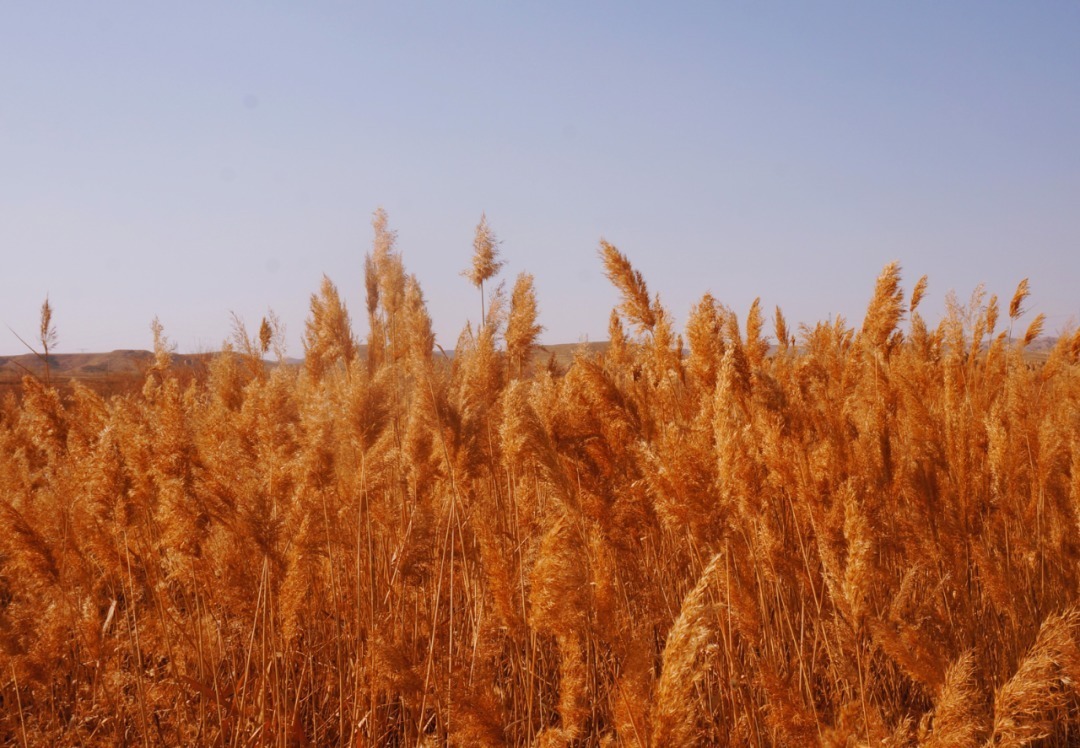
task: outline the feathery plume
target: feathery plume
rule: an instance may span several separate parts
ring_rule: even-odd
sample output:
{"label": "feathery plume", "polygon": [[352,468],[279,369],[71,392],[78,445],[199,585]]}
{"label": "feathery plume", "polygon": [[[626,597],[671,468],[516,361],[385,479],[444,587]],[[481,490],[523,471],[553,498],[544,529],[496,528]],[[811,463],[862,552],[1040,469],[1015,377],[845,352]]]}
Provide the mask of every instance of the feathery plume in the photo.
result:
{"label": "feathery plume", "polygon": [[1028,296],[1030,292],[1029,287],[1029,278],[1024,278],[1018,285],[1009,306],[1009,316],[1014,321],[1018,319],[1025,311],[1022,307],[1023,302]]}
{"label": "feathery plume", "polygon": [[306,324],[304,343],[305,353],[305,366],[314,379],[319,380],[331,366],[339,362],[348,363],[355,359],[357,352],[356,344],[353,338],[348,312],[338,293],[336,286],[324,274],[319,294],[312,294],[310,303],[311,315]]}
{"label": "feathery plume", "polygon": [[928,276],[923,275],[917,282],[912,292],[909,304],[909,312],[914,312],[917,308],[924,297],[928,283]]}
{"label": "feathery plume", "polygon": [[486,320],[487,316],[485,312],[484,301],[484,283],[496,275],[504,265],[503,261],[499,259],[499,242],[487,221],[486,214],[482,214],[480,221],[476,228],[473,244],[472,266],[462,273],[475,286],[479,289],[481,296],[481,320]]}
{"label": "feathery plume", "polygon": [[520,273],[516,281],[511,296],[511,306],[506,331],[504,336],[507,348],[507,355],[512,373],[522,376],[538,337],[543,329],[537,322],[537,307],[532,274]]}
{"label": "feathery plume", "polygon": [[874,295],[867,312],[860,335],[873,348],[881,348],[885,346],[903,314],[903,295],[899,286],[900,276],[900,265],[892,261],[884,268],[877,281]]}
{"label": "feathery plume", "polygon": [[635,327],[639,333],[651,332],[656,324],[654,309],[643,277],[640,272],[634,269],[626,257],[608,242],[601,240],[600,253],[605,269],[605,275],[620,292],[622,298],[618,309]]}
{"label": "feathery plume", "polygon": [[694,688],[704,675],[703,668],[698,665],[698,660],[709,639],[715,635],[716,617],[714,613],[715,605],[711,598],[711,589],[719,573],[723,554],[717,553],[709,562],[692,591],[684,598],[679,615],[668,635],[663,655],[663,666],[657,687],[652,716],[652,745],[690,745],[696,729],[697,711],[698,705],[693,697]]}

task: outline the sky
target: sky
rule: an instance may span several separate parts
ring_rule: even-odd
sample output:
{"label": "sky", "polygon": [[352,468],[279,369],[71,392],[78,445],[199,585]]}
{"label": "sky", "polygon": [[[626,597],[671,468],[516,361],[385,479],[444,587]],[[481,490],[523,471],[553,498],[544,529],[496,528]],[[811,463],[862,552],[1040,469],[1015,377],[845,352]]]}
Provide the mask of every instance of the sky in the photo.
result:
{"label": "sky", "polygon": [[53,306],[59,353],[151,347],[154,317],[180,351],[215,351],[230,334],[233,312],[254,329],[270,308],[285,322],[289,356],[299,356],[311,297],[325,273],[340,288],[360,339],[367,335],[363,272],[374,210],[385,208],[407,268],[422,285],[440,346],[451,348],[465,325],[479,318],[479,294],[460,273],[471,263],[473,233],[483,213],[499,238],[508,290],[520,271],[534,274],[545,343],[603,340],[617,294],[604,277],[597,251],[602,237],[625,253],[682,327],[691,306],[707,291],[744,317],[755,297],[797,325],[843,316],[857,328],[882,266],[897,259],[909,290],[924,273],[930,278],[923,316],[939,320],[951,289],[965,302],[980,283],[1007,303],[1020,279],[1031,278],[1030,314],[1046,313],[1048,333],[1064,331],[1080,317],[1080,3],[1072,2],[543,2],[64,2],[0,4],[0,354],[26,352],[16,334],[33,341],[45,296]]}

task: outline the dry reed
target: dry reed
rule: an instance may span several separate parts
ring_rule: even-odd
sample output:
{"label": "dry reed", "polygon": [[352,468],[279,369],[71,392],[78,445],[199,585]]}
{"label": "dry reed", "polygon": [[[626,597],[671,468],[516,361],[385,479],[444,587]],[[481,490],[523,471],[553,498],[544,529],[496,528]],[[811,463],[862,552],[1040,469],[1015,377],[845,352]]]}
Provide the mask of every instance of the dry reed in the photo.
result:
{"label": "dry reed", "polygon": [[[735,313],[708,294],[691,310],[683,338],[629,259],[605,241],[599,249],[604,269],[620,295],[606,350],[582,348],[568,366],[542,363],[533,277],[520,274],[507,302],[496,277],[503,263],[485,217],[477,228],[469,278],[482,292],[481,323],[467,327],[451,358],[434,354],[432,326],[418,281],[406,272],[385,212],[379,210],[365,267],[367,344],[362,350],[336,286],[326,278],[311,302],[303,368],[285,365],[281,325],[271,314],[252,336],[237,319],[232,340],[203,379],[184,381],[171,369],[171,346],[155,321],[155,361],[140,392],[105,399],[77,387],[68,398],[33,377],[0,408],[0,741],[17,745],[870,745],[1072,745],[1080,734],[1080,613],[1080,333],[1065,333],[1042,363],[1034,350],[1046,323],[1040,315],[1013,341],[1030,288],[1022,281],[1007,308],[1009,330],[999,331],[998,300],[979,289],[934,327],[916,311],[929,288],[924,276],[906,298],[898,264],[884,268],[859,331],[841,319],[793,330],[778,307],[772,346],[759,300],[740,324]],[[52,308],[46,305],[41,335],[53,345]]]}

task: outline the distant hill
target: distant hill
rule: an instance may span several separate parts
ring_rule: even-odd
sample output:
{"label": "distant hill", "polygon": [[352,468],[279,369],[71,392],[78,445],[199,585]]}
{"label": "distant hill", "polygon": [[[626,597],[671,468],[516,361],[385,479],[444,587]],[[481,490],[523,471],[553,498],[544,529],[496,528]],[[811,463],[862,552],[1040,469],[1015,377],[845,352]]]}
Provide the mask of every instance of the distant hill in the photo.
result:
{"label": "distant hill", "polygon": [[[144,350],[117,350],[105,353],[50,354],[49,359],[49,375],[54,384],[64,391],[77,382],[103,395],[134,391],[141,387],[146,372],[153,362],[154,353]],[[24,376],[29,375],[45,378],[44,361],[37,355],[28,353],[12,356],[0,356],[0,397],[11,391],[17,392]],[[591,355],[603,353],[609,345],[607,341],[597,342],[545,345],[537,347],[534,357],[534,365],[539,368],[554,363],[557,370],[565,371],[579,351]],[[196,378],[206,374],[208,365],[218,353],[201,353],[197,354],[173,354],[172,365],[182,378]],[[1037,362],[1044,361],[1058,339],[1051,337],[1043,337],[1033,342],[1026,351],[1026,359]],[[303,359],[290,358],[285,361],[289,365],[302,365]],[[367,346],[359,346],[361,358],[366,357]],[[444,352],[448,359],[453,360],[454,350]]]}
{"label": "distant hill", "polygon": [[[63,389],[69,388],[73,382],[78,382],[101,394],[112,394],[136,389],[140,385],[147,370],[153,364],[154,354],[144,350],[117,350],[106,353],[50,354],[48,358],[48,375],[54,384]],[[0,395],[20,387],[23,377],[29,375],[44,379],[46,375],[45,360],[36,354],[29,353],[15,356],[0,356]],[[209,362],[216,354],[173,354],[172,366],[184,375],[195,376],[205,373]]]}
{"label": "distant hill", "polygon": [[[118,350],[106,353],[50,354],[48,361],[48,366],[53,376],[76,377],[87,377],[110,373],[142,373],[153,362],[153,353],[143,350]],[[28,373],[43,375],[45,370],[45,361],[37,355],[29,353],[15,356],[0,356],[0,375],[14,375],[19,377]],[[189,366],[194,364],[196,360],[206,357],[191,355],[176,355],[173,360],[178,364]]]}
{"label": "distant hill", "polygon": [[[64,391],[77,382],[103,395],[134,391],[141,387],[146,372],[153,362],[154,355],[151,351],[122,349],[109,352],[89,353],[50,353],[48,364],[49,376],[53,383]],[[45,379],[46,368],[42,358],[32,353],[0,357],[0,398],[8,391],[18,391],[24,376],[30,375]],[[545,366],[553,360],[558,368],[565,369],[572,361],[576,351],[581,350],[597,353],[606,349],[607,342],[579,344],[558,344],[538,347],[534,359],[536,367]],[[173,354],[172,366],[183,377],[196,377],[204,375],[210,362],[219,354],[215,353]],[[285,361],[289,365],[301,365],[304,359],[290,358]],[[359,351],[361,358],[366,358],[367,347],[361,344]],[[454,350],[449,350],[444,353],[452,361]]]}

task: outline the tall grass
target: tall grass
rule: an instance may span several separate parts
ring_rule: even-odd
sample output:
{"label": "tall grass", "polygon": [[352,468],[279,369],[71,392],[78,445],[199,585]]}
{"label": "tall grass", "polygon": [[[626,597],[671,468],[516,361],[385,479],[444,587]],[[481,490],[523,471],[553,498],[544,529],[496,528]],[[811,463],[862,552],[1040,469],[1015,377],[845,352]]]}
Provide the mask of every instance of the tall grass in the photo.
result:
{"label": "tall grass", "polygon": [[[841,319],[791,331],[778,308],[772,345],[757,301],[744,319],[707,294],[691,312],[683,339],[639,272],[613,245],[601,244],[601,263],[621,294],[606,354],[580,352],[566,371],[544,365],[534,346],[541,330],[531,276],[520,275],[508,302],[498,288],[484,302],[481,324],[464,331],[451,361],[436,352],[421,288],[405,270],[382,211],[366,266],[368,339],[365,358],[338,290],[327,278],[311,301],[303,367],[263,366],[262,355],[281,348],[281,325],[269,318],[253,336],[240,324],[206,380],[182,383],[170,368],[169,343],[156,327],[157,362],[140,393],[104,399],[81,387],[68,399],[32,377],[0,409],[0,739],[14,745],[891,745],[1072,745],[1080,738],[1080,333],[1063,336],[1043,364],[1032,365],[1024,352],[1043,327],[1039,317],[1021,334],[1026,281],[1000,320],[998,300],[979,291],[933,327],[918,314],[926,278],[905,295],[898,266],[885,267],[859,329]],[[494,236],[482,220],[470,279],[480,288],[498,272]]]}

